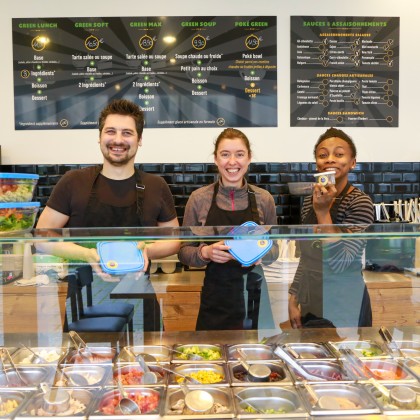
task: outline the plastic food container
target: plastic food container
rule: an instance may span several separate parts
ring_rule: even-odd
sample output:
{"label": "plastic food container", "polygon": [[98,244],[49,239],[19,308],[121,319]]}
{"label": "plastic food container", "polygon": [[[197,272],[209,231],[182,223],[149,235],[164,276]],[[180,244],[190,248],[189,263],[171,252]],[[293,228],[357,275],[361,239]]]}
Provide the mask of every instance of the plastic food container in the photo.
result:
{"label": "plastic food container", "polygon": [[29,231],[32,229],[35,222],[36,216],[39,210],[40,204],[39,202],[21,202],[15,203],[0,203],[0,234],[19,233]]}
{"label": "plastic food container", "polygon": [[32,200],[34,193],[35,187],[39,179],[39,175],[33,174],[11,173],[0,173],[0,202],[27,202]]}
{"label": "plastic food container", "polygon": [[311,195],[313,192],[313,188],[314,182],[289,182],[288,185],[289,191],[291,195],[299,195],[297,196]]}

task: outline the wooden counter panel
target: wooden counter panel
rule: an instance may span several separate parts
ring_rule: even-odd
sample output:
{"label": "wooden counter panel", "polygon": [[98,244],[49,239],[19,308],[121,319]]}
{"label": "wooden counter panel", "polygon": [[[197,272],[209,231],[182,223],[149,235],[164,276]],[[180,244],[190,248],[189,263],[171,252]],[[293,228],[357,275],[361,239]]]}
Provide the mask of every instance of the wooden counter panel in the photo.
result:
{"label": "wooden counter panel", "polygon": [[195,329],[200,303],[200,292],[169,292],[164,294],[157,294],[157,298],[160,303],[165,331],[194,331]]}
{"label": "wooden counter panel", "polygon": [[46,286],[15,286],[12,284],[0,287],[0,298],[3,321],[3,332],[32,333],[44,333],[62,331],[64,321],[66,304],[67,290],[67,283],[59,283]]}

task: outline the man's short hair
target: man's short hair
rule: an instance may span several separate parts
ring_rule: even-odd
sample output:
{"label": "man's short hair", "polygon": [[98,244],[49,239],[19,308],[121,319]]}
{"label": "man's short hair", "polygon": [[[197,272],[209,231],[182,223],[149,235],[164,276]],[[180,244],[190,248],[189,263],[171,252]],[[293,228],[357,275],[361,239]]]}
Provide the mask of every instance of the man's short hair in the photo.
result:
{"label": "man's short hair", "polygon": [[142,135],[144,124],[144,113],[138,105],[131,101],[124,99],[116,99],[109,103],[101,112],[99,119],[99,130],[101,134],[107,116],[112,114],[125,115],[133,117],[136,127],[137,132],[139,139]]}

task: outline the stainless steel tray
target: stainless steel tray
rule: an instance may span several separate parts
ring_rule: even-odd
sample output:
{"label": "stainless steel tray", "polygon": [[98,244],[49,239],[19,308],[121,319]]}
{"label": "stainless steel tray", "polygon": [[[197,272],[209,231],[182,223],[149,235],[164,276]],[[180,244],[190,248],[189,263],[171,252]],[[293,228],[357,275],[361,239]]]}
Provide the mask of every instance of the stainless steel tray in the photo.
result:
{"label": "stainless steel tray", "polygon": [[[405,384],[403,385],[412,388],[417,394],[417,407],[413,409],[406,409],[398,407],[392,404],[387,397],[386,397],[372,385],[366,384],[365,386],[368,391],[373,397],[383,413],[387,415],[410,416],[414,416],[420,419],[420,388],[419,384]],[[401,385],[399,384],[393,384],[382,383],[389,391],[395,386]]]}
{"label": "stainless steel tray", "polygon": [[279,358],[274,352],[274,348],[268,345],[255,343],[256,344],[243,344],[231,345],[227,346],[227,355],[228,361],[237,361],[239,355],[237,351],[238,349],[242,350],[246,357],[247,361],[270,360],[279,360]]}
{"label": "stainless steel tray", "polygon": [[410,370],[410,374],[411,373],[416,377],[419,382],[420,380],[420,359],[413,358],[411,359],[402,359],[401,362],[404,366]]}
{"label": "stainless steel tray", "polygon": [[[67,353],[68,349],[64,347],[31,347],[32,350],[46,360],[48,365],[58,365],[63,358]],[[18,365],[31,365],[35,364],[33,360],[35,356],[28,350],[24,348],[17,348],[15,352],[13,352],[12,357],[13,362]],[[39,364],[44,364],[42,363],[36,363]]]}
{"label": "stainless steel tray", "polygon": [[[92,389],[74,388],[62,388],[70,393],[71,403],[71,407],[68,411],[60,413],[60,415],[55,415],[61,419],[73,419],[79,417],[86,418],[90,405],[94,399],[96,391]],[[41,392],[35,392],[26,403],[24,407],[21,409],[16,417],[18,419],[31,419],[37,417],[43,417],[41,418],[51,417],[54,413],[45,412],[43,405],[44,405],[44,394]]]}
{"label": "stainless steel tray", "polygon": [[[77,374],[85,377],[88,383],[85,387],[98,387],[104,385],[108,379],[111,371],[111,366],[105,365],[64,365],[62,368],[65,374],[71,378],[73,374]],[[75,384],[67,380],[63,374],[58,371],[57,372],[54,379],[54,385],[62,387],[78,387]]]}
{"label": "stainless steel tray", "polygon": [[[280,387],[259,387],[235,388],[233,392],[236,410],[238,418],[303,418],[307,417],[307,412],[300,395],[293,386],[282,386]],[[254,407],[266,413],[257,415],[254,410],[246,403],[248,402]],[[237,396],[241,398],[240,400]]]}
{"label": "stainless steel tray", "polygon": [[110,347],[100,347],[88,346],[88,352],[85,353],[82,348],[81,352],[84,356],[84,357],[75,349],[71,349],[66,355],[61,364],[112,364],[117,356],[117,349]]}
{"label": "stainless steel tray", "polygon": [[353,350],[356,355],[360,358],[376,358],[374,359],[383,358],[390,358],[390,354],[389,354],[384,346],[373,341],[367,340],[362,341],[354,341],[332,342],[329,344],[339,351],[342,349],[348,349]]}
{"label": "stainless steel tray", "polygon": [[[183,375],[188,375],[192,376],[196,379],[201,381],[203,385],[209,386],[214,385],[229,385],[229,375],[227,369],[226,364],[214,363],[182,363],[184,364],[171,365],[172,370]],[[207,372],[210,374],[220,375],[222,379],[218,382],[213,383],[203,382],[198,376],[204,377]],[[168,375],[168,386],[179,386],[178,380],[183,378],[170,373]]]}
{"label": "stainless steel tray", "polygon": [[[142,383],[142,379],[144,371],[139,364],[135,363],[136,364],[130,363],[132,364],[125,364],[117,365],[113,370],[112,376],[108,379],[108,385],[117,385],[118,378],[124,386],[146,386]],[[149,369],[156,374],[158,381],[152,386],[161,385],[167,385],[167,378],[168,374],[162,369],[155,365],[149,365]]]}
{"label": "stainless steel tray", "polygon": [[0,371],[0,387],[23,388],[35,388],[42,382],[48,382],[52,377],[55,371],[55,369],[51,367],[47,366],[31,365],[33,366],[17,366],[16,368],[18,372],[24,381],[23,384],[16,371],[11,368],[8,368],[4,371]]}
{"label": "stainless steel tray", "polygon": [[333,418],[341,416],[381,413],[374,399],[360,384],[326,383],[316,383],[311,385],[313,390],[319,399],[324,396],[333,397],[340,406],[340,409],[332,409],[322,408],[314,402],[306,389],[302,385],[299,389],[303,397],[308,412],[312,415],[322,415],[337,416]]}
{"label": "stainless steel tray", "polygon": [[233,362],[228,364],[229,373],[231,384],[232,386],[253,387],[281,385],[286,384],[291,384],[293,381],[288,369],[286,367],[283,362],[279,361],[272,361],[266,362],[260,361],[256,361],[251,364],[256,364],[258,363],[263,364],[269,367],[272,373],[269,378],[268,382],[253,382],[249,379],[245,368],[238,362]]}
{"label": "stainless steel tray", "polygon": [[0,418],[15,418],[15,416],[21,409],[25,404],[32,394],[33,391],[26,390],[4,389],[0,389],[0,397],[2,410],[4,410],[7,412]]}
{"label": "stainless steel tray", "polygon": [[290,356],[291,356],[297,359],[309,360],[318,359],[336,359],[336,355],[332,353],[332,352],[327,344],[319,343],[288,343],[283,346],[284,350],[288,352]]}
{"label": "stainless steel tray", "polygon": [[[199,387],[210,393],[213,397],[215,404],[213,407],[212,412],[200,413],[196,413],[192,412],[186,408],[177,410],[171,409],[176,406],[177,402],[182,408],[182,403],[184,400],[184,392],[178,387],[169,388],[167,392],[165,407],[164,412],[164,417],[181,420],[188,419],[226,419],[235,417],[235,412],[231,389],[226,387],[208,386]],[[214,412],[218,407],[222,407],[222,412]]]}
{"label": "stainless steel tray", "polygon": [[148,356],[152,356],[155,360],[149,362],[152,363],[156,362],[165,363],[169,363],[171,359],[172,355],[171,347],[163,346],[143,345],[145,346],[127,346],[123,348],[117,358],[116,363],[124,363],[133,362],[126,350],[129,350],[136,355],[141,355],[144,357],[145,361],[149,363]]}
{"label": "stainless steel tray", "polygon": [[374,374],[374,378],[380,381],[392,382],[398,382],[402,381],[407,382],[415,382],[417,381],[416,377],[412,375],[410,370],[405,367],[400,361],[389,359],[386,360],[382,359],[375,360],[371,359],[363,360],[364,365],[369,369],[365,370],[357,369],[360,373],[360,378],[367,379],[373,376],[369,373],[371,372]]}
{"label": "stainless steel tray", "polygon": [[[405,340],[403,341],[399,341],[395,340],[396,345],[400,348],[401,352],[407,357],[420,357],[420,342],[414,341]],[[394,353],[394,355],[398,356],[398,353]]]}
{"label": "stainless steel tray", "polygon": [[[176,344],[173,348],[178,351],[185,352],[189,352],[203,356],[203,360],[194,361],[194,363],[224,362],[226,359],[223,345],[215,344]],[[171,363],[192,363],[187,357],[175,352],[172,352],[172,356]]]}
{"label": "stainless steel tray", "polygon": [[[320,377],[319,382],[327,382],[331,381],[336,382],[345,382],[354,381],[355,378],[352,374],[350,370],[346,368],[346,364],[341,364],[337,361],[319,360],[308,360],[304,361],[298,361],[298,363],[313,375],[320,375],[329,379],[324,379]],[[302,377],[289,366],[289,370],[290,370],[293,377],[296,382],[300,382],[306,379]]]}
{"label": "stainless steel tray", "polygon": [[[164,403],[165,392],[163,387],[124,387],[124,389],[127,393],[129,398],[135,400],[136,394],[139,402],[140,400],[139,408],[142,410],[141,417],[158,420],[162,411],[162,407]],[[113,387],[105,387],[99,394],[90,408],[89,419],[103,419],[103,418],[119,420],[128,418],[139,418],[139,415],[124,415],[114,410],[115,408],[114,402],[121,400],[121,395],[118,389]],[[151,401],[156,400],[156,405]]]}

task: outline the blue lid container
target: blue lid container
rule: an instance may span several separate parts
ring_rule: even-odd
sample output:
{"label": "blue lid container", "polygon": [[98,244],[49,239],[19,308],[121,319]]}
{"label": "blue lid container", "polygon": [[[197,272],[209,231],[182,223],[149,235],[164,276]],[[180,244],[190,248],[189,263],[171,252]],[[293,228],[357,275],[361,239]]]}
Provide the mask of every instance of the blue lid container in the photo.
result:
{"label": "blue lid container", "polygon": [[0,235],[5,235],[13,233],[13,234],[27,232],[32,229],[36,219],[36,216],[40,207],[40,202],[6,202],[4,203],[0,202]]}
{"label": "blue lid container", "polygon": [[264,228],[254,222],[250,221],[242,224],[242,225],[232,229],[232,235],[239,237],[232,240],[226,240],[224,244],[230,247],[229,251],[243,266],[250,266],[263,257],[271,248],[273,244],[272,240],[264,238],[260,239],[244,239],[244,237],[253,235],[260,236],[267,233]]}
{"label": "blue lid container", "polygon": [[40,175],[35,174],[15,173],[0,173],[0,202],[27,202],[33,199],[35,189]]}
{"label": "blue lid container", "polygon": [[137,248],[137,242],[133,241],[107,241],[97,243],[97,249],[100,259],[100,263],[103,271],[110,274],[119,275],[131,272],[141,271],[144,267],[144,258],[141,250]]}

